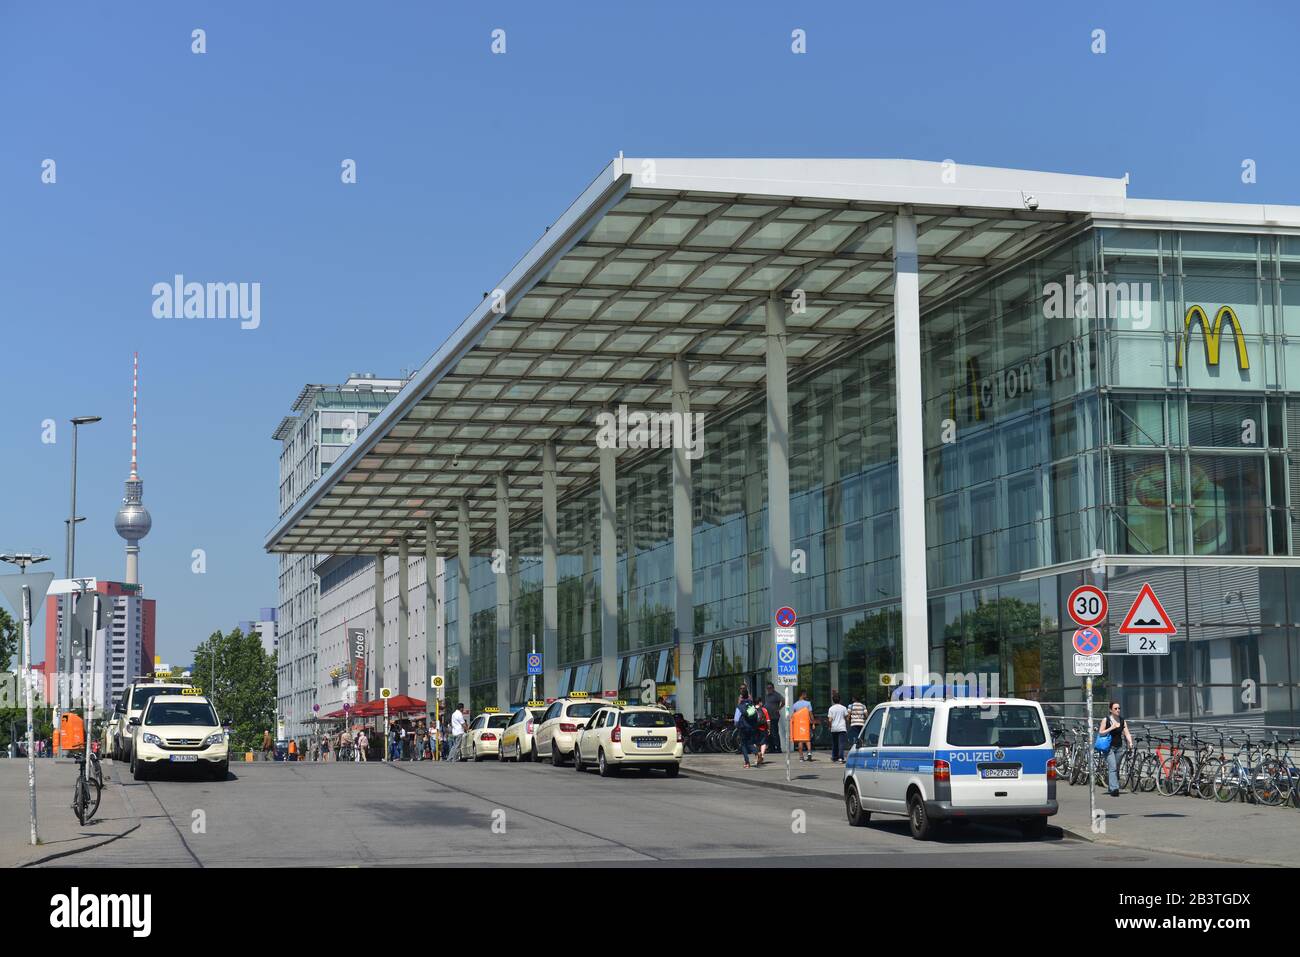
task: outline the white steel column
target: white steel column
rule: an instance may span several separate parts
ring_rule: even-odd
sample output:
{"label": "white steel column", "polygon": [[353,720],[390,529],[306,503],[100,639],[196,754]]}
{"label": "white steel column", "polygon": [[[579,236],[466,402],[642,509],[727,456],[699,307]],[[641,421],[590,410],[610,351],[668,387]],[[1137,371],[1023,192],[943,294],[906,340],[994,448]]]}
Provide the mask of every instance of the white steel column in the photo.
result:
{"label": "white steel column", "polygon": [[379,698],[380,688],[384,687],[385,653],[384,644],[385,640],[384,617],[385,607],[385,555],[381,552],[375,556],[374,575],[374,599],[373,654],[374,681],[372,699]]}
{"label": "white steel column", "polygon": [[398,542],[398,558],[399,564],[397,577],[398,599],[397,640],[397,694],[409,694],[409,663],[408,659],[409,645],[409,544],[403,536]]}
{"label": "white steel column", "polygon": [[442,673],[442,663],[438,658],[437,637],[438,631],[437,624],[441,619],[442,610],[437,600],[437,555],[435,521],[428,517],[425,522],[424,560],[426,573],[425,592],[425,663],[424,692],[428,713],[433,714],[435,700],[440,694],[433,689],[431,675]]}
{"label": "white steel column", "polygon": [[511,705],[509,656],[511,628],[511,598],[508,491],[504,472],[496,474],[496,545],[498,552],[493,557],[493,570],[496,576],[497,616],[496,625],[497,637],[496,664],[497,706],[506,709]]}
{"label": "white steel column", "polygon": [[542,647],[544,672],[542,678],[543,696],[554,696],[558,687],[558,576],[557,555],[558,531],[556,476],[556,449],[553,443],[547,442],[543,448],[542,477],[542,516],[543,520],[542,561],[543,586]]}
{"label": "white steel column", "polygon": [[900,554],[901,611],[903,635],[903,668],[911,682],[924,683],[929,672],[925,506],[925,479],[923,461],[921,359],[919,327],[919,289],[916,221],[910,207],[902,207],[894,220],[894,302],[896,409]]}
{"label": "white steel column", "polygon": [[618,690],[617,661],[618,627],[617,602],[616,473],[614,448],[599,448],[600,538],[601,660],[602,690]]}
{"label": "white steel column", "polygon": [[[468,502],[463,496],[458,503],[457,542],[457,642],[459,649],[457,692],[457,701],[471,706],[472,659],[470,635],[471,631],[470,580],[470,526]],[[458,702],[448,702],[454,706]]]}
{"label": "white steel column", "polygon": [[790,447],[787,381],[787,347],[784,303],[772,292],[766,304],[767,488],[767,505],[769,548],[769,615],[764,634],[771,644],[771,681],[776,682],[775,639],[771,616],[778,608],[790,604],[792,599],[791,576],[791,544],[789,496],[789,451]]}
{"label": "white steel column", "polygon": [[[692,464],[684,441],[673,450],[673,493],[672,506],[673,522],[675,603],[675,638],[677,654],[675,681],[677,709],[687,721],[695,720],[694,672],[693,527],[693,493]],[[681,417],[683,437],[691,421],[688,363],[682,359],[672,361],[672,412]],[[694,436],[694,440],[702,448],[703,436]]]}

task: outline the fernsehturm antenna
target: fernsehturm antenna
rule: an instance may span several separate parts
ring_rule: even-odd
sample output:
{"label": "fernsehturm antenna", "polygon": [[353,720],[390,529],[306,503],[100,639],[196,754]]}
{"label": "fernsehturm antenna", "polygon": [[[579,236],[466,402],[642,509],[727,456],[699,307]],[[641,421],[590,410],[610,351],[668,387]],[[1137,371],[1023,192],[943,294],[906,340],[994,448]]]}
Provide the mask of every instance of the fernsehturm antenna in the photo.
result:
{"label": "fernsehturm antenna", "polygon": [[138,567],[139,542],[151,530],[151,516],[142,503],[143,483],[139,476],[138,465],[138,353],[134,353],[133,360],[131,463],[129,476],[126,482],[123,503],[115,518],[115,526],[118,534],[126,540],[126,571],[125,582],[129,584],[139,584]]}

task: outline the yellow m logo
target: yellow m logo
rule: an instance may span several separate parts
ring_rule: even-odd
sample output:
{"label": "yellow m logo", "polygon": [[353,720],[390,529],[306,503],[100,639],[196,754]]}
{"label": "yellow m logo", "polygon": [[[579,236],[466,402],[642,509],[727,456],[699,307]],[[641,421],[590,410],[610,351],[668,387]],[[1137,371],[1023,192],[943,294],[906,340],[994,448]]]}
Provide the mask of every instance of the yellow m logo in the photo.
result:
{"label": "yellow m logo", "polygon": [[1249,361],[1244,337],[1240,321],[1231,307],[1224,305],[1217,312],[1212,324],[1203,308],[1199,305],[1193,305],[1186,311],[1184,332],[1176,350],[1176,366],[1182,369],[1184,345],[1190,340],[1191,330],[1194,322],[1199,322],[1204,336],[1208,366],[1218,366],[1219,360],[1220,340],[1224,321],[1231,323],[1234,335],[1239,369],[1243,371],[1249,370]]}

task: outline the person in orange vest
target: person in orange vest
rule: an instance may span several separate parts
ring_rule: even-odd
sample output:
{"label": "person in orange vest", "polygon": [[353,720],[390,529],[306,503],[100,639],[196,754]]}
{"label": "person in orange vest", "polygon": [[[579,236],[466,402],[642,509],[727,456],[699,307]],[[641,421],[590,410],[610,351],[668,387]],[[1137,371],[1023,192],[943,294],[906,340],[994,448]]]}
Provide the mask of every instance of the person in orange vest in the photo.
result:
{"label": "person in orange vest", "polygon": [[790,714],[790,730],[791,744],[799,753],[799,760],[813,761],[811,746],[812,726],[812,707],[806,691],[801,690]]}
{"label": "person in orange vest", "polygon": [[296,744],[294,739],[290,738],[288,742],[287,751],[287,761],[296,761]]}

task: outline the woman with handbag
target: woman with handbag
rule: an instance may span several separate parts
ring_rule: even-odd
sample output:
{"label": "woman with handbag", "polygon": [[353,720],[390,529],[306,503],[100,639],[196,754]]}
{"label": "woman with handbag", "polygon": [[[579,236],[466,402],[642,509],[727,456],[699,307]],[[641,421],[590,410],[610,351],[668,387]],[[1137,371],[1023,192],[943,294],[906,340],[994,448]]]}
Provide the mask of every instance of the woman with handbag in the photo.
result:
{"label": "woman with handbag", "polygon": [[[1109,704],[1109,712],[1101,721],[1098,728],[1098,739],[1095,745],[1099,751],[1104,750],[1108,771],[1108,792],[1111,797],[1119,796],[1118,768],[1125,746],[1133,747],[1133,741],[1126,722],[1122,716],[1120,703],[1112,700]],[[1108,739],[1108,748],[1103,738]]]}

